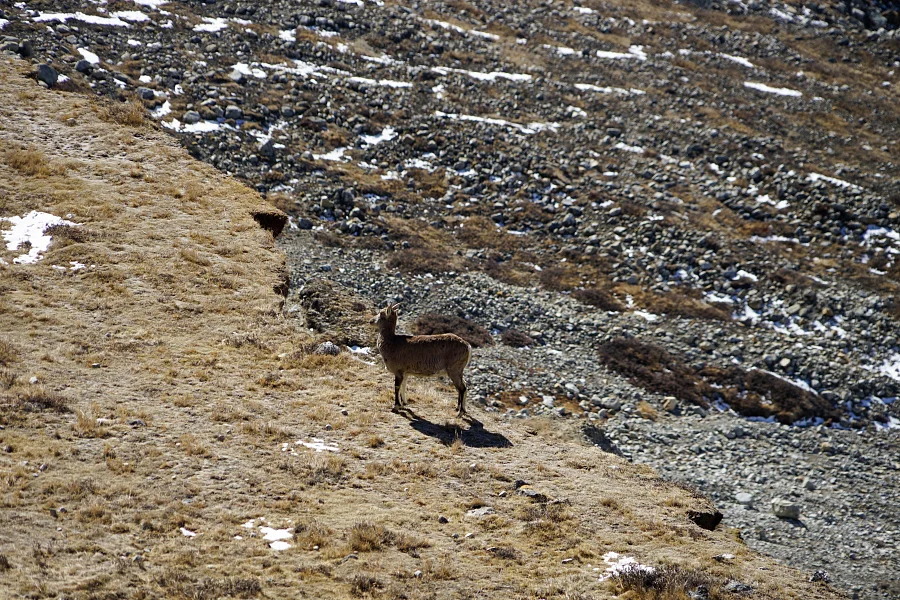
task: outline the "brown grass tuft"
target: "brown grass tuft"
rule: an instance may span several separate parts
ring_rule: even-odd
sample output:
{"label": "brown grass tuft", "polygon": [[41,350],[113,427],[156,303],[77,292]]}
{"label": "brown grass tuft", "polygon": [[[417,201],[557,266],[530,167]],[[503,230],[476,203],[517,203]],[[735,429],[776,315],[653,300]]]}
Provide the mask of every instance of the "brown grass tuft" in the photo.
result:
{"label": "brown grass tuft", "polygon": [[294,540],[299,548],[310,551],[319,548],[323,548],[328,545],[333,535],[333,531],[315,521],[308,524],[298,524],[295,528],[294,533],[295,535]]}
{"label": "brown grass tuft", "polygon": [[348,536],[348,542],[351,549],[358,552],[369,552],[383,549],[383,548],[392,544],[396,539],[396,535],[392,532],[383,526],[366,522],[362,522],[354,525],[351,529]]}
{"label": "brown grass tuft", "polygon": [[44,410],[50,410],[61,413],[69,412],[68,405],[69,401],[66,397],[43,386],[38,385],[28,387],[25,391],[17,395],[14,403],[21,410],[28,412],[38,412]]}
{"label": "brown grass tuft", "polygon": [[135,102],[118,102],[105,104],[100,108],[99,113],[100,119],[108,122],[131,127],[139,127],[145,125],[145,110],[143,106]]}
{"label": "brown grass tuft", "polygon": [[32,148],[20,148],[18,149],[10,149],[5,152],[5,159],[8,165],[14,169],[25,175],[32,176],[45,177],[50,174],[50,168],[47,160],[44,154],[39,150]]}
{"label": "brown grass tuft", "polygon": [[0,339],[0,366],[7,366],[18,360],[18,352],[14,345],[6,340]]}

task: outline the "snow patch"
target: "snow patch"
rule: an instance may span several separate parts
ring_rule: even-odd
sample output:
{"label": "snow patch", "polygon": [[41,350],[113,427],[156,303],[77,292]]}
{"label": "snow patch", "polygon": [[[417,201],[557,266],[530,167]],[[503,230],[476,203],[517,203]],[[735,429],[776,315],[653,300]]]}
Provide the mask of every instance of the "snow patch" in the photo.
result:
{"label": "snow patch", "polygon": [[[605,581],[615,576],[629,572],[645,573],[650,574],[655,573],[656,570],[652,567],[639,563],[632,557],[621,555],[615,552],[608,552],[602,558],[603,562],[608,565],[603,574],[600,576],[599,581]],[[599,568],[594,569],[599,571]]]}
{"label": "snow patch", "polygon": [[637,59],[643,61],[647,60],[647,55],[643,49],[643,45],[631,45],[627,53],[609,51],[599,50],[595,54],[600,58],[613,59]]}
{"label": "snow patch", "polygon": [[294,30],[280,30],[278,36],[280,40],[291,42],[296,42],[296,35]]}
{"label": "snow patch", "polygon": [[525,134],[532,134],[547,130],[554,131],[559,127],[559,123],[539,123],[535,122],[525,125],[501,119],[449,113],[445,113],[441,111],[436,111],[435,116],[439,118],[447,118],[452,120],[481,122],[509,127],[515,129]]}
{"label": "snow patch", "polygon": [[160,119],[165,116],[171,113],[171,104],[167,99],[161,106],[155,109],[150,113],[152,118]]}
{"label": "snow patch", "polygon": [[366,147],[373,146],[385,141],[389,141],[397,137],[397,132],[393,127],[387,126],[379,135],[362,135],[361,139]]}
{"label": "snow patch", "polygon": [[748,68],[756,68],[748,59],[738,56],[728,54],[724,53],[719,53],[719,56],[728,60],[739,64]]}
{"label": "snow patch", "polygon": [[228,25],[227,20],[223,18],[218,18],[202,17],[203,23],[196,25],[192,30],[196,32],[216,32],[226,28]]}
{"label": "snow patch", "polygon": [[800,97],[802,96],[802,92],[788,88],[778,88],[769,86],[765,84],[747,81],[743,83],[745,87],[768,93],[785,96]]}
{"label": "snow patch", "polygon": [[638,154],[643,154],[644,150],[641,146],[631,146],[626,144],[622,142],[618,142],[614,147],[616,149]]}
{"label": "snow patch", "polygon": [[383,86],[381,87],[404,88],[408,88],[413,87],[411,83],[385,79],[376,80],[362,77],[355,76],[349,78],[348,81],[370,85]]}
{"label": "snow patch", "polygon": [[810,173],[806,176],[808,181],[816,182],[822,180],[844,188],[851,188],[860,189],[860,187],[856,185],[846,181],[832,177],[827,176],[816,173]]}
{"label": "snow patch", "polygon": [[12,261],[17,264],[31,264],[35,263],[43,258],[42,253],[46,252],[52,240],[52,236],[43,233],[50,227],[59,225],[78,226],[79,224],[65,220],[49,213],[35,211],[31,211],[23,217],[15,216],[7,218],[0,216],[0,222],[8,222],[12,224],[11,228],[2,230],[0,234],[6,242],[7,250],[14,251],[24,244],[29,244],[28,252],[17,257]]}
{"label": "snow patch", "polygon": [[198,534],[196,532],[189,530],[184,527],[180,527],[180,532],[186,537],[194,537]]}
{"label": "snow patch", "polygon": [[634,88],[625,89],[617,87],[599,86],[592,84],[578,83],[573,86],[580,91],[591,91],[608,94],[616,93],[622,95],[643,95],[647,93],[642,90]]}
{"label": "snow patch", "polygon": [[[330,445],[320,438],[310,438],[311,441],[297,440],[294,445],[306,447],[306,448],[314,450],[316,453],[325,451],[339,453],[341,449],[336,445]],[[287,442],[282,443],[281,451],[295,454],[295,448]]]}
{"label": "snow patch", "polygon": [[131,27],[128,23],[114,14],[110,17],[105,17],[94,15],[89,15],[79,12],[73,13],[40,13],[32,19],[37,22],[54,21],[66,22],[67,20],[72,19],[95,25],[126,27]]}
{"label": "snow patch", "polygon": [[494,82],[499,78],[506,79],[512,81],[519,82],[530,81],[533,77],[527,74],[509,73],[499,71],[495,71],[488,73],[445,67],[432,67],[432,71],[436,72],[442,75],[447,75],[450,73],[458,73],[467,75],[477,80]]}
{"label": "snow patch", "polygon": [[323,154],[313,154],[314,159],[318,160],[333,161],[340,161],[344,160],[344,154],[347,149],[346,147],[339,147],[327,153]]}
{"label": "snow patch", "polygon": [[85,48],[78,48],[77,51],[81,54],[83,58],[91,64],[97,65],[100,60],[97,54],[94,53]]}

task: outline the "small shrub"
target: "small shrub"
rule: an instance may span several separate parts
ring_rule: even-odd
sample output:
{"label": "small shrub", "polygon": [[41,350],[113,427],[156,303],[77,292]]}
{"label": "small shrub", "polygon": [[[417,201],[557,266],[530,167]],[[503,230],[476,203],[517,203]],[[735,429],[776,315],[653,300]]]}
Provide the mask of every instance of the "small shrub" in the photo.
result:
{"label": "small shrub", "polygon": [[573,297],[580,302],[587,305],[593,306],[601,310],[608,311],[620,312],[624,310],[625,306],[609,292],[594,288],[577,290],[572,293]]}
{"label": "small shrub", "polygon": [[506,329],[501,335],[501,339],[502,343],[508,346],[516,348],[526,347],[535,345],[535,340],[528,335],[521,331],[516,329]]}
{"label": "small shrub", "polygon": [[376,590],[383,587],[383,583],[374,576],[367,574],[356,574],[349,580],[350,586],[350,591],[352,595],[357,597],[372,593]]}
{"label": "small shrub", "polygon": [[18,360],[18,353],[15,347],[8,341],[0,339],[0,366],[6,367]]}
{"label": "small shrub", "polygon": [[472,322],[462,318],[434,313],[427,313],[419,317],[413,324],[413,332],[419,335],[427,335],[445,333],[454,333],[466,341],[474,348],[492,345],[493,341],[488,330]]}
{"label": "small shrub", "polygon": [[507,560],[518,560],[518,553],[515,549],[511,547],[502,546],[500,547],[496,547],[488,548],[488,551],[492,553],[496,557]]}
{"label": "small shrub", "polygon": [[724,582],[718,578],[696,570],[686,569],[673,565],[668,565],[657,568],[649,568],[639,565],[630,565],[618,571],[613,577],[614,582],[624,590],[633,592],[640,598],[652,598],[656,600],[680,600],[687,597],[706,597],[713,600],[724,597],[718,592]]}
{"label": "small shrub", "polygon": [[332,455],[324,456],[316,453],[311,459],[309,463],[309,473],[307,477],[307,485],[316,485],[324,483],[336,483],[340,481],[346,464],[345,460],[339,456]]}
{"label": "small shrub", "polygon": [[300,524],[295,527],[294,535],[295,543],[301,548],[305,550],[312,550],[316,547],[321,548],[325,547],[328,543],[333,533],[330,529],[314,521],[308,524]]}
{"label": "small shrub", "polygon": [[9,570],[12,568],[11,564],[6,556],[0,553],[0,572],[4,572]]}
{"label": "small shrub", "polygon": [[381,525],[377,525],[365,522],[361,522],[353,526],[350,531],[348,542],[352,550],[362,552],[368,552],[382,549],[395,541],[396,537],[393,533]]}

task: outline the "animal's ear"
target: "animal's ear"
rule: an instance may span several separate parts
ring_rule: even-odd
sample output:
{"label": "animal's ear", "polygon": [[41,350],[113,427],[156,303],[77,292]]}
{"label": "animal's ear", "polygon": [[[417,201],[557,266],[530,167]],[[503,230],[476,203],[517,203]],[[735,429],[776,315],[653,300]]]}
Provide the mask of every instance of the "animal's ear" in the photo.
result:
{"label": "animal's ear", "polygon": [[399,313],[399,308],[400,304],[398,302],[390,307],[392,311],[394,311]]}

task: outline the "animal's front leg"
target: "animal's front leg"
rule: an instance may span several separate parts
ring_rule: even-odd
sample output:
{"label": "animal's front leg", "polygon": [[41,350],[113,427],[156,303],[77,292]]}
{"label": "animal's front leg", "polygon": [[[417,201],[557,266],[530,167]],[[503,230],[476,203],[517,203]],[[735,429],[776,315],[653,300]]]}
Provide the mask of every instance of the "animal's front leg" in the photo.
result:
{"label": "animal's front leg", "polygon": [[392,412],[397,413],[401,411],[402,405],[401,388],[403,385],[405,377],[401,374],[395,375],[394,402]]}

